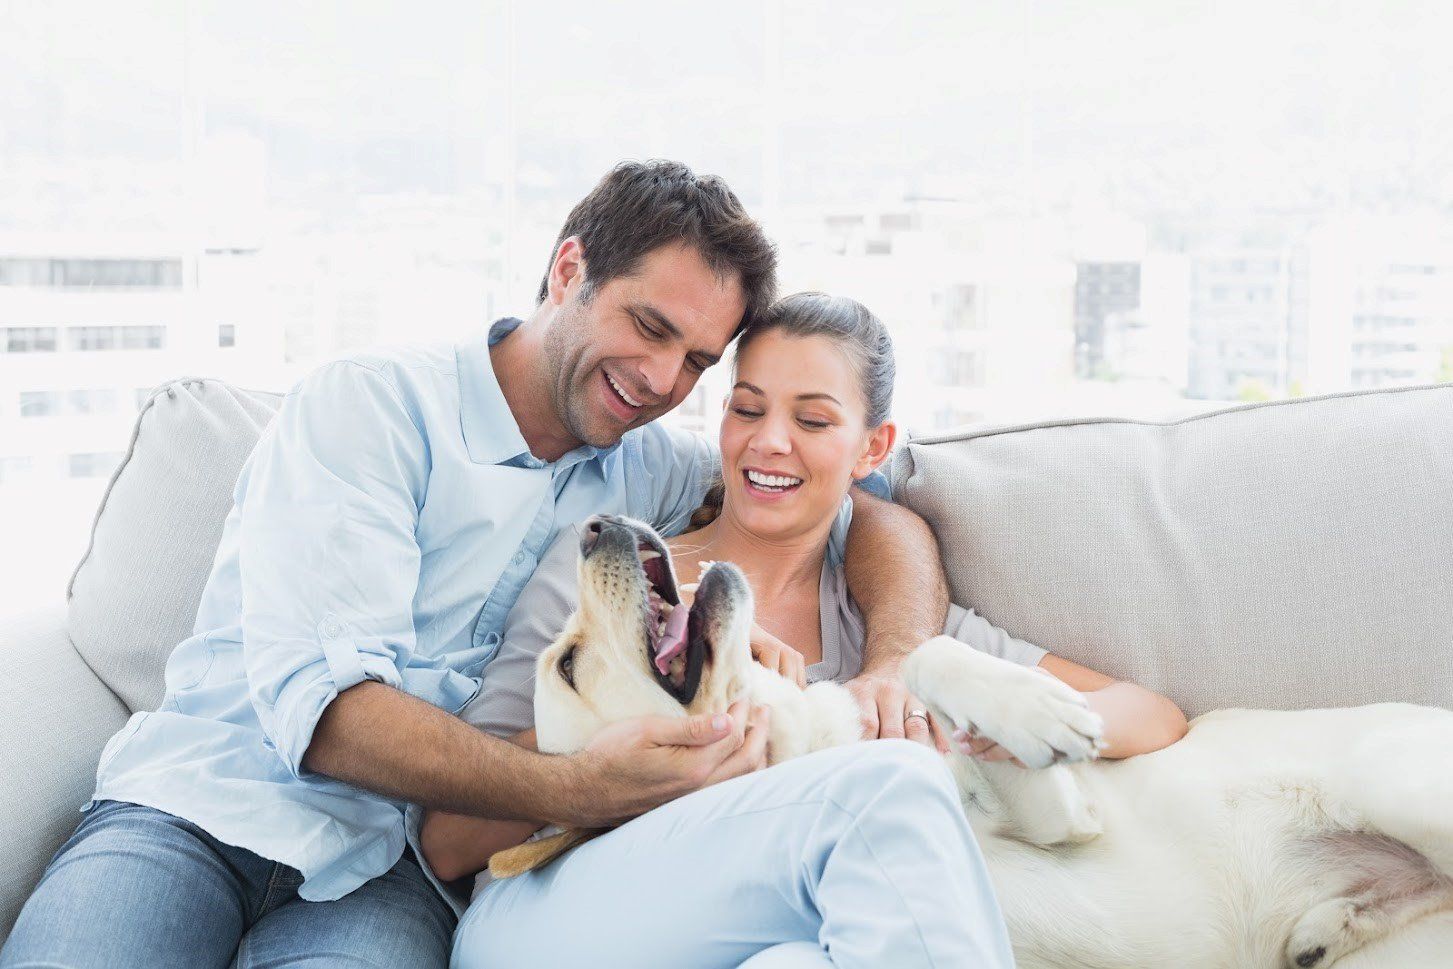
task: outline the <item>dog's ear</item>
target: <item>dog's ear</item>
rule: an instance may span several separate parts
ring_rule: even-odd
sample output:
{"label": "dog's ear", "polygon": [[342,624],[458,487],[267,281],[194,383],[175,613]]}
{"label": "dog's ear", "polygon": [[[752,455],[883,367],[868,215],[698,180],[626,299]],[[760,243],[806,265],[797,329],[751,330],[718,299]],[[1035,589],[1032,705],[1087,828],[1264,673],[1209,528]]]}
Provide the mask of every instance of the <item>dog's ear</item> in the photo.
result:
{"label": "dog's ear", "polygon": [[546,865],[571,849],[604,833],[610,829],[567,829],[556,834],[494,853],[489,860],[488,870],[493,878],[499,879],[512,877]]}

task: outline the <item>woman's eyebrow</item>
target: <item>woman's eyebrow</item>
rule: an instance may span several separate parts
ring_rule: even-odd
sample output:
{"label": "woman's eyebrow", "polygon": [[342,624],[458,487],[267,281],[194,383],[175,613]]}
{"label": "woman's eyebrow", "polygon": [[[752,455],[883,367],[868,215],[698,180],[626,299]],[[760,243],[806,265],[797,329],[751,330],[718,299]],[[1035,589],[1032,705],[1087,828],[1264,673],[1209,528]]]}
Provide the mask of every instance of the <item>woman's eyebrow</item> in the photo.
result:
{"label": "woman's eyebrow", "polygon": [[[800,401],[805,400],[817,400],[822,399],[831,401],[839,406],[843,406],[839,400],[833,396],[824,392],[798,394],[795,399]],[[732,388],[746,390],[761,396],[766,396],[765,392],[760,388],[745,381],[740,381]]]}

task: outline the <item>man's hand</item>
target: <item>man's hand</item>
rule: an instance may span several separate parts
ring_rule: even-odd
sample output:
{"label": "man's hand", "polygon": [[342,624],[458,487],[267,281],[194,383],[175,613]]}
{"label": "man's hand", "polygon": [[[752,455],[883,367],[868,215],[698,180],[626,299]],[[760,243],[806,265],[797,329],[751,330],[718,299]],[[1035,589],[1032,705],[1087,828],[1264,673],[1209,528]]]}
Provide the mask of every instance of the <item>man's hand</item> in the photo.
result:
{"label": "man's hand", "polygon": [[923,709],[923,705],[907,691],[896,671],[889,673],[866,672],[844,684],[858,703],[864,739],[893,738],[905,738],[938,749],[940,753],[948,753],[948,745],[937,725],[918,716],[908,717],[909,712]]}
{"label": "man's hand", "polygon": [[917,646],[941,632],[948,606],[947,586],[934,535],[923,520],[908,510],[854,490],[854,515],[846,551],[845,568],[849,589],[863,611],[866,629],[862,672],[847,684],[859,704],[865,737],[906,737],[947,750],[946,741],[933,725],[925,725],[922,718],[905,716],[911,711],[923,707],[905,690],[898,673],[900,664]]}
{"label": "man's hand", "polygon": [[799,688],[805,688],[806,684],[805,674],[806,666],[803,654],[754,623],[751,633],[751,650],[753,658],[759,663],[769,669],[796,683]]}
{"label": "man's hand", "polygon": [[682,718],[645,717],[614,724],[601,731],[586,749],[568,758],[571,794],[558,820],[577,827],[606,827],[622,822],[697,789],[765,767],[770,710],[764,706],[750,709],[745,701],[738,701],[723,715]]}

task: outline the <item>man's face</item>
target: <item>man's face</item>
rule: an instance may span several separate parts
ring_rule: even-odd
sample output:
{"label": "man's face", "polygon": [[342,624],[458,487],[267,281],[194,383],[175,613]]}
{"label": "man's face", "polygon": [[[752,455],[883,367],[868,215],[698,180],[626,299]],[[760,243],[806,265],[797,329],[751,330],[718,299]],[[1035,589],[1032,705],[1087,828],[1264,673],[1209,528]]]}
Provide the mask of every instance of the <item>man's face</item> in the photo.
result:
{"label": "man's face", "polygon": [[720,279],[693,248],[669,246],[648,253],[635,274],[617,278],[597,287],[589,301],[581,300],[581,278],[571,281],[545,336],[545,350],[552,377],[552,403],[567,431],[576,440],[599,448],[615,445],[628,430],[644,425],[675,407],[689,394],[702,372],[720,358],[745,312],[745,298],[737,278]]}

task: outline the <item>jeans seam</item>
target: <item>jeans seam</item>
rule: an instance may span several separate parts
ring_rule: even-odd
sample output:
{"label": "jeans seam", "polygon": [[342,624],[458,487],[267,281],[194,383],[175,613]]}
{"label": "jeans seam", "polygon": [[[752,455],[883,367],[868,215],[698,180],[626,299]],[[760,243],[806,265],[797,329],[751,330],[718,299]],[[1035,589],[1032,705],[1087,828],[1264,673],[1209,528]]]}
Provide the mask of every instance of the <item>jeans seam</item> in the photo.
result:
{"label": "jeans seam", "polygon": [[288,867],[279,862],[273,862],[273,866],[257,915],[253,921],[254,925],[272,911],[271,904],[279,882],[286,871]]}

